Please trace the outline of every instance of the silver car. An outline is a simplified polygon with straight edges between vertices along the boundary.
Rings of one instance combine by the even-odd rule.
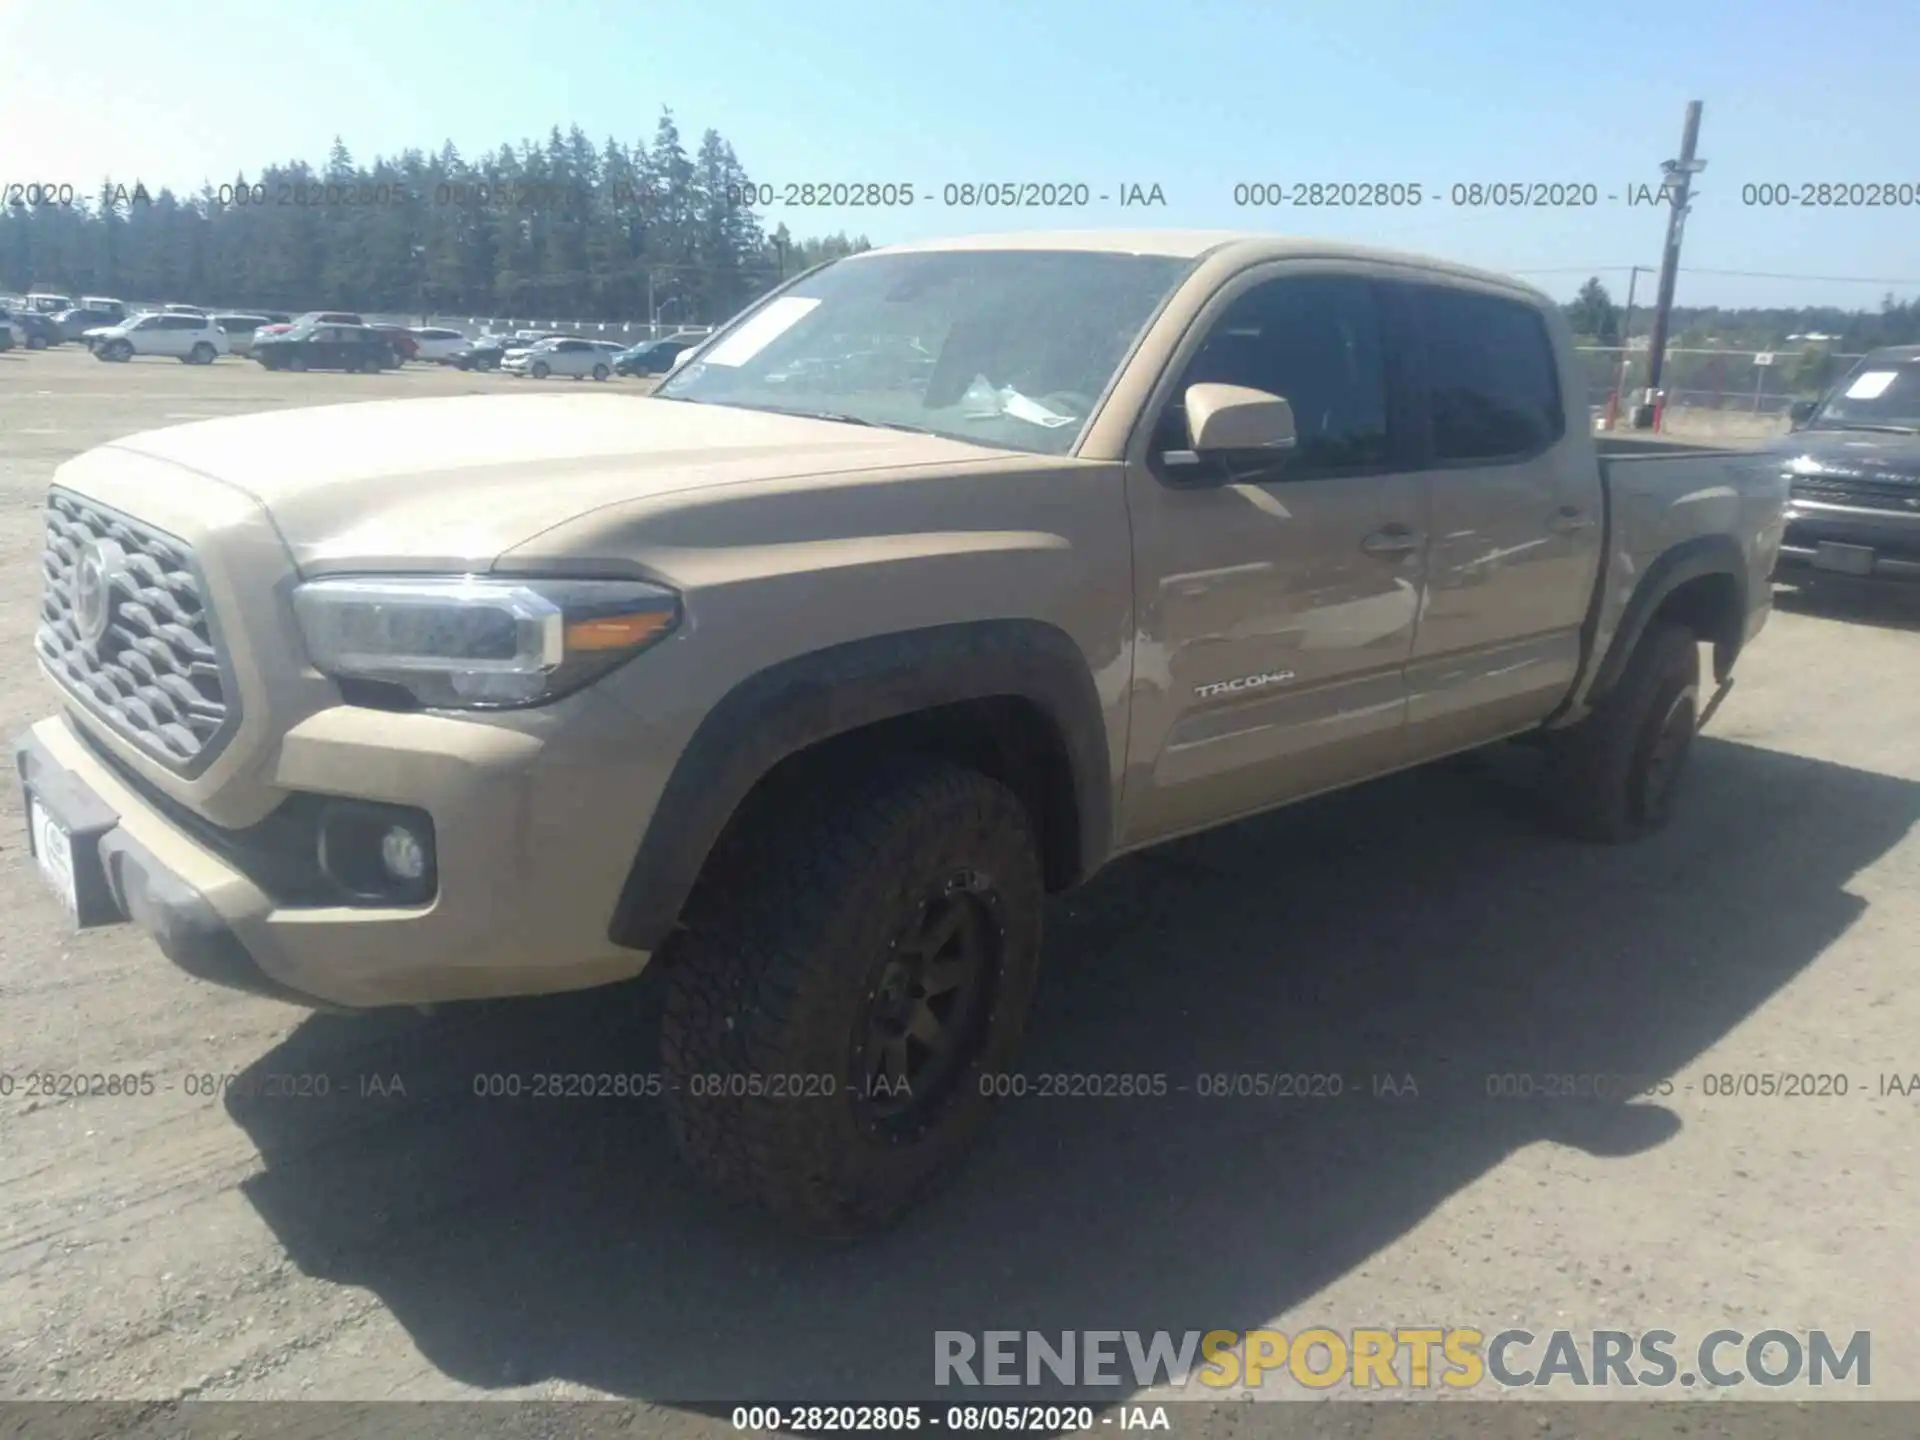
[[[614,359],[621,347],[609,343],[570,338],[540,340],[528,349],[508,351],[500,367],[507,373],[539,379],[560,375],[604,381],[611,375]]]

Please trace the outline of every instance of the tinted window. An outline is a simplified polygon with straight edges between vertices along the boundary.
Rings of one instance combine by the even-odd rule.
[[[1565,419],[1555,357],[1543,319],[1531,305],[1497,296],[1435,287],[1416,287],[1417,307],[1424,336],[1425,370],[1431,401],[1434,458],[1438,461],[1490,460],[1528,456],[1548,447],[1564,435]]]
[[[1189,438],[1182,395],[1189,386],[1200,383],[1223,383],[1263,390],[1289,400],[1299,442],[1286,460],[1282,478],[1381,466],[1390,456],[1385,358],[1372,284],[1360,278],[1325,276],[1281,279],[1260,285],[1233,300],[1187,368],[1156,435],[1156,450],[1186,449]]]

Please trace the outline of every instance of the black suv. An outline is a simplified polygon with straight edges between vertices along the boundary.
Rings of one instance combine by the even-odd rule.
[[[1856,576],[1920,580],[1920,346],[1898,346],[1868,353],[1820,402],[1797,402],[1793,410],[1794,430],[1771,450],[1784,461],[1792,484],[1780,569],[1803,569]]]

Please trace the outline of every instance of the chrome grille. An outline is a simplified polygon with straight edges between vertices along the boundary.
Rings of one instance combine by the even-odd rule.
[[[223,664],[191,547],[176,538],[69,492],[54,490],[47,500],[42,600],[35,648],[49,670],[79,702],[144,751],[186,774],[211,762],[230,735],[238,708],[229,704]],[[92,576],[101,581],[85,616],[81,611]],[[77,580],[84,556],[90,560],[88,580]]]
[[[1791,486],[1792,498],[1869,508],[1920,513],[1920,483],[1876,478],[1857,474],[1827,474],[1795,477]]]

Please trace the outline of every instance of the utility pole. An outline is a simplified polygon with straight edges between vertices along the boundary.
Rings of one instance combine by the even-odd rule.
[[[1652,428],[1657,394],[1660,386],[1685,220],[1690,208],[1689,201],[1692,177],[1705,167],[1706,162],[1695,158],[1703,101],[1690,101],[1687,107],[1679,160],[1663,162],[1663,187],[1669,194],[1670,216],[1649,343],[1648,381],[1643,404],[1635,409],[1633,420],[1635,429]]]
[[[1611,431],[1616,424],[1619,405],[1626,388],[1631,360],[1630,340],[1638,273],[1642,266],[1631,266],[1629,289],[1620,334],[1622,354],[1615,385],[1609,403],[1604,427]]]

